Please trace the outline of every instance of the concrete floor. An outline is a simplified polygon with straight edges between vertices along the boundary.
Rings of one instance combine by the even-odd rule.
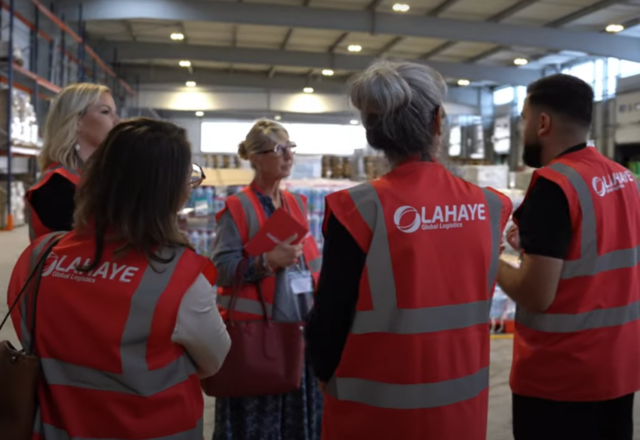
[[[491,348],[490,402],[489,407],[488,440],[511,440],[511,396],[508,381],[512,352],[512,341],[508,339],[492,340]],[[15,262],[28,243],[27,228],[19,228],[11,232],[0,232],[0,319],[2,319],[7,311],[6,298],[6,289]],[[213,430],[214,412],[213,399],[206,398],[205,419],[205,440],[210,440]],[[13,342],[18,342],[9,321],[9,325],[0,331],[0,340],[8,339]],[[634,439],[640,440],[640,404],[637,404],[635,410],[636,431]]]

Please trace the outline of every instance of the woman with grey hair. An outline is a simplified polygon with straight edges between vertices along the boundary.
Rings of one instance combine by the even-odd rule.
[[[276,246],[273,250],[257,257],[246,256],[243,248],[276,209],[282,208],[303,224],[307,224],[306,198],[280,189],[281,181],[290,175],[295,147],[283,125],[273,121],[261,120],[255,124],[239,147],[239,156],[250,162],[256,173],[252,184],[241,192],[227,199],[225,209],[219,217],[213,260],[218,270],[218,303],[224,320],[232,313],[234,320],[262,320],[265,308],[273,321],[303,322],[313,303],[313,289],[319,274],[321,257],[313,237],[292,237]],[[322,396],[308,362],[303,366],[301,388],[290,393],[255,397],[217,398],[214,440],[320,440]],[[234,294],[240,298],[234,303],[230,300]],[[263,298],[266,308],[260,303]]]
[[[396,439],[485,440],[488,402],[489,330],[490,299],[494,290],[501,235],[512,209],[510,200],[497,192],[475,186],[456,177],[435,160],[443,135],[445,82],[437,72],[421,64],[378,62],[361,74],[350,87],[350,100],[360,111],[370,146],[386,155],[392,170],[381,178],[326,197],[324,261],[317,290],[315,306],[309,318],[306,334],[313,366],[325,391],[323,438],[334,440],[367,439],[371,440]]]

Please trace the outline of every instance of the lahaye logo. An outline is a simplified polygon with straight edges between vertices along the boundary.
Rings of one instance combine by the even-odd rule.
[[[620,190],[626,187],[626,184],[635,182],[635,178],[629,170],[625,172],[620,172],[614,173],[608,176],[598,177],[594,177],[592,180],[592,185],[593,189],[598,196],[603,197],[609,194]]]
[[[58,278],[68,279],[78,282],[91,283],[95,283],[97,279],[112,280],[118,281],[124,283],[130,283],[140,268],[131,266],[122,265],[112,262],[104,262],[91,272],[79,272],[76,267],[90,265],[91,259],[86,259],[83,263],[82,258],[78,257],[72,261],[67,263],[67,256],[64,255],[60,257],[52,252],[47,258],[42,275],[43,277],[52,276]]]
[[[394,221],[399,230],[406,233],[411,233],[415,232],[420,228],[422,224],[420,215],[416,209],[412,207],[408,206],[403,206],[396,211],[394,217]]]
[[[486,220],[486,205],[482,204],[464,204],[460,205],[455,205],[437,206],[432,209],[422,207],[420,211],[416,208],[409,206],[403,206],[397,209],[394,215],[394,222],[400,231],[407,233],[413,233],[419,230],[452,229],[464,227],[465,222],[480,220],[482,221]]]

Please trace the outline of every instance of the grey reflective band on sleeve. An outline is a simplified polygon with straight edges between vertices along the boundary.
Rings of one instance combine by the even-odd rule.
[[[317,273],[320,272],[322,265],[323,258],[320,256],[308,262],[308,267],[309,271],[313,273]]]
[[[183,247],[159,250],[160,257],[167,258],[173,256],[173,260],[168,264],[152,263],[160,270],[156,271],[148,264],[140,282],[130,301],[129,313],[121,339],[120,352],[122,373],[115,373],[67,363],[56,359],[41,358],[42,373],[47,384],[115,392],[143,396],[150,396],[166,390],[187,380],[196,373],[196,368],[186,352],[167,366],[157,369],[149,369],[147,362],[147,344],[152,330],[153,316],[160,298],[165,291],[185,250]]]
[[[462,402],[476,397],[488,387],[489,381],[489,368],[486,367],[473,374],[455,379],[433,383],[413,384],[395,384],[352,378],[332,378],[327,384],[326,392],[338,400],[355,402],[381,408],[407,410],[437,408]]]
[[[248,236],[249,240],[253,238],[257,233],[260,229],[260,225],[258,215],[253,204],[248,196],[243,192],[241,192],[235,195],[241,203],[245,214],[245,217],[248,228]]]
[[[257,300],[238,297],[235,304],[234,311],[235,311],[263,316],[264,313],[261,302]],[[227,296],[217,295],[217,304],[228,311],[231,304],[231,296]],[[266,307],[269,318],[272,316],[273,305],[266,303]]]
[[[101,437],[99,438],[73,437],[69,435],[67,431],[44,423],[43,428],[43,437],[47,440],[121,440],[111,438],[107,439]],[[203,421],[202,419],[197,422],[196,427],[190,430],[166,436],[143,439],[137,439],[140,440],[202,440],[203,432]],[[128,440],[128,437],[122,440]]]
[[[397,296],[387,229],[382,203],[374,186],[368,183],[347,190],[362,217],[373,233],[366,263],[373,310],[356,312],[350,334],[389,333],[393,334],[414,335],[460,329],[489,323],[491,300],[437,307],[403,309],[398,307]],[[333,377],[327,385],[327,393],[338,400],[356,402],[376,407],[402,410],[435,408],[453,404],[475,398],[489,386],[488,368],[482,368],[475,373],[451,380],[433,383],[397,384],[367,380],[359,378]],[[498,195],[490,191],[485,191],[491,229],[492,255],[488,270],[487,298],[491,292],[497,274],[498,254],[501,236],[501,218],[502,204]]]

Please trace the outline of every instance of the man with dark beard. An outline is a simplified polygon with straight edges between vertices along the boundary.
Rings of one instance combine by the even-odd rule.
[[[554,75],[530,84],[522,115],[524,126],[524,160],[527,165],[537,168],[523,204],[513,215],[518,228],[509,232],[508,242],[522,252],[521,265],[516,269],[502,260],[499,265],[498,284],[518,304],[511,383],[513,394],[513,431],[516,440],[562,439],[599,440],[631,440],[633,436],[632,414],[634,394],[640,386],[640,185],[631,173],[586,144],[591,122],[594,96],[591,87],[580,79],[566,75]]]

